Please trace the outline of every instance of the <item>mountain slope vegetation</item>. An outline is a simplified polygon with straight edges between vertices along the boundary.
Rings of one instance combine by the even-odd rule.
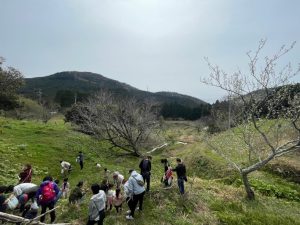
[[[191,124],[186,122],[166,122],[163,134],[168,146],[152,153],[153,157],[152,184],[150,194],[146,194],[144,211],[136,214],[136,220],[129,223],[143,225],[154,224],[166,225],[223,224],[268,224],[272,225],[287,224],[300,224],[300,201],[299,197],[300,189],[299,184],[290,182],[268,170],[255,172],[250,178],[258,197],[253,201],[246,201],[244,191],[239,178],[229,164],[222,158],[211,150],[199,138],[198,134],[191,128]],[[102,168],[106,167],[111,171],[118,170],[128,178],[128,170],[132,168],[138,169],[139,158],[127,156],[129,157],[120,156],[119,151],[112,151],[107,143],[99,143],[87,136],[74,131],[70,124],[63,122],[61,117],[51,119],[47,124],[38,121],[16,120],[4,118],[0,118],[0,149],[1,153],[0,174],[1,184],[17,184],[17,175],[22,164],[31,163],[34,169],[33,182],[39,184],[43,177],[49,174],[61,180],[59,160],[63,159],[72,163],[74,167],[69,179],[73,189],[79,180],[83,180],[88,193],[80,207],[69,206],[66,199],[62,199],[58,202],[57,221],[62,222],[70,222],[74,224],[85,224],[87,219],[87,207],[91,194],[89,190],[90,185],[96,182],[100,183],[104,175]],[[175,180],[174,184],[171,189],[164,189],[160,182],[163,168],[160,162],[160,158],[168,158],[173,167],[177,156],[183,158],[188,170],[188,180],[186,184],[187,194],[183,199],[179,196]],[[128,223],[125,219],[126,203],[122,214],[117,214],[114,210],[107,213],[105,224],[123,225]],[[80,171],[79,166],[74,162],[79,150],[84,152],[86,157],[84,170]],[[284,159],[292,164],[291,158],[300,157],[294,154]],[[99,162],[103,167],[99,170],[94,165]]]

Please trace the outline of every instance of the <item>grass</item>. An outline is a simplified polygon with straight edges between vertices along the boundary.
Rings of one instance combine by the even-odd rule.
[[[181,122],[166,123],[164,135],[170,145],[154,153],[153,158],[152,185],[150,194],[146,195],[143,213],[137,212],[135,221],[125,221],[124,211],[118,215],[115,210],[107,213],[105,224],[117,225],[132,224],[147,225],[151,224],[158,225],[231,224],[271,224],[300,224],[300,201],[292,198],[294,192],[295,197],[300,192],[299,185],[285,180],[274,174],[264,171],[260,171],[251,175],[250,180],[255,186],[256,200],[250,202],[245,200],[243,187],[234,169],[217,154],[212,151],[203,143],[199,139],[189,124]],[[62,199],[57,203],[60,207],[57,211],[57,222],[70,222],[74,224],[85,224],[87,219],[87,207],[90,195],[89,187],[92,183],[101,182],[103,175],[103,168],[107,167],[111,171],[118,170],[128,178],[128,169],[137,168],[140,159],[133,157],[122,157],[106,143],[99,143],[87,136],[73,131],[70,124],[65,124],[61,118],[54,118],[46,124],[36,121],[24,121],[0,118],[0,184],[17,184],[17,175],[24,163],[31,163],[34,169],[33,182],[39,184],[44,176],[49,174],[61,180],[59,160],[63,159],[72,163],[75,167],[70,176],[71,187],[75,186],[78,181],[83,180],[88,191],[86,198],[80,207],[74,206],[69,206],[66,199]],[[163,189],[160,180],[163,168],[159,160],[163,157],[168,157],[174,166],[176,157],[182,157],[186,163],[189,177],[186,186],[187,193],[185,197],[179,196],[176,183],[168,190]],[[84,170],[80,171],[79,166],[74,161],[79,150],[84,152],[86,157]],[[99,162],[103,167],[98,171],[94,165]],[[189,142],[187,145],[176,144],[177,141]],[[284,193],[281,197],[276,195],[280,192]],[[128,206],[124,205],[125,212]]]

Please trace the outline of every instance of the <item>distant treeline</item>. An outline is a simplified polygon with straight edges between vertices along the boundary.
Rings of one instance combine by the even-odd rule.
[[[54,100],[57,103],[62,107],[70,107],[76,102],[81,102],[85,100],[86,100],[89,95],[88,93],[77,92],[70,90],[58,90],[56,93]]]
[[[207,104],[203,104],[196,107],[190,107],[184,106],[175,102],[171,103],[163,104],[161,108],[161,114],[164,118],[169,119],[175,119],[179,118],[187,120],[196,120],[202,117],[210,115],[211,107],[211,105]]]

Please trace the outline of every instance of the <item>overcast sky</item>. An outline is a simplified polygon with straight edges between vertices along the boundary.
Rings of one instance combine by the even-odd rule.
[[[255,50],[260,38],[268,38],[266,54],[276,50],[283,44],[288,44],[295,40],[299,42],[287,58],[294,63],[300,62],[300,0],[294,0],[47,0],[0,0],[0,56],[6,57],[6,64],[17,68],[27,77],[46,76],[57,72],[70,70],[75,71],[88,71],[98,73],[110,78],[121,81],[143,90],[155,91],[172,91],[197,97],[209,102],[213,102],[224,95],[221,91],[201,84],[199,79],[210,73],[203,57],[207,57],[212,61],[232,73],[236,68],[247,69],[246,51]],[[294,80],[300,82],[299,76]]]

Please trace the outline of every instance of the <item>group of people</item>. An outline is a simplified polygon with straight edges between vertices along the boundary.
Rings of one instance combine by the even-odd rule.
[[[83,181],[78,182],[75,188],[71,190],[68,177],[72,169],[71,163],[62,160],[60,162],[63,181],[61,188],[58,185],[59,181],[54,179],[50,176],[45,177],[40,185],[31,183],[32,173],[32,168],[29,164],[25,166],[19,175],[20,179],[19,184],[15,186],[7,186],[9,187],[0,186],[0,211],[5,212],[7,208],[13,209],[18,207],[24,218],[32,219],[37,216],[39,207],[41,207],[41,216],[40,221],[44,223],[46,210],[50,210],[51,223],[55,222],[55,204],[61,198],[69,198],[69,204],[81,204],[86,192],[83,188]],[[126,181],[123,175],[116,171],[111,174],[107,168],[104,168],[104,172],[103,181],[99,184],[93,183],[90,188],[92,195],[89,202],[88,219],[87,225],[98,224],[103,224],[106,211],[110,211],[114,207],[118,213],[122,211],[123,207],[123,203],[127,203],[129,209],[126,214],[126,220],[133,220],[135,215],[136,210],[142,211],[144,198],[145,194],[150,191],[151,171],[152,167],[151,162],[151,156],[147,156],[142,159],[139,165],[140,173],[133,169],[129,169],[129,177]],[[184,186],[184,182],[187,181],[186,174],[186,169],[181,159],[177,158],[177,166],[173,169],[166,158],[160,161],[164,164],[164,173],[162,181],[166,187],[171,187],[173,178],[173,172],[177,172],[177,177],[179,190],[182,195],[185,193]],[[82,171],[83,167],[83,153],[81,151],[76,159],[79,164]],[[7,199],[5,193],[12,193]],[[97,164],[99,169],[101,166]]]

